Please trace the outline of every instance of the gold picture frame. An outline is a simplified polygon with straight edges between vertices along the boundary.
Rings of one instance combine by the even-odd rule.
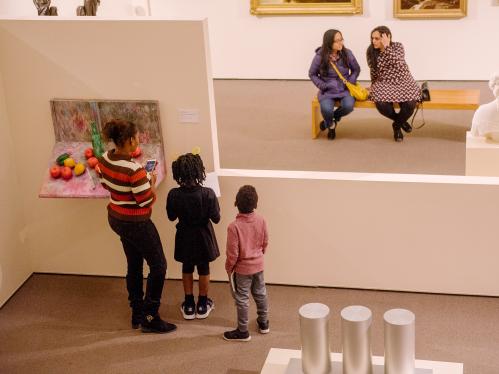
[[[250,13],[253,15],[275,15],[298,14],[362,14],[363,9],[362,4],[362,0],[278,0],[251,0],[251,4]]]
[[[413,19],[456,19],[465,17],[467,14],[467,0],[394,0],[393,6],[394,12],[394,17],[398,18]]]

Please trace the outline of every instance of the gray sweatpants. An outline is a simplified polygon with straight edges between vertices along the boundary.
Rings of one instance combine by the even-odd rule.
[[[233,295],[236,303],[238,322],[238,329],[243,332],[248,330],[249,294],[250,290],[257,307],[257,320],[262,323],[268,322],[268,305],[266,288],[262,271],[251,275],[245,275],[233,273],[234,286]]]

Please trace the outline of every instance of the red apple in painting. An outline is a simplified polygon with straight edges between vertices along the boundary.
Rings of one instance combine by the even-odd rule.
[[[140,156],[141,154],[141,150],[139,146],[137,146],[137,148],[131,153],[131,157],[134,158],[136,158]]]
[[[98,163],[98,159],[95,157],[90,157],[87,161],[88,166],[91,168],[95,168],[95,167]]]
[[[50,174],[52,178],[56,179],[60,177],[61,175],[61,171],[59,166],[55,165],[50,168]]]
[[[62,170],[61,174],[63,179],[67,180],[71,179],[73,175],[72,170],[70,167],[63,167]]]
[[[93,149],[91,148],[87,148],[86,150],[85,148],[84,154],[86,158],[87,159],[88,159],[94,156]]]

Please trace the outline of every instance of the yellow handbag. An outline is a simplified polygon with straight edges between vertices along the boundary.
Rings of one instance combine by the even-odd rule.
[[[369,93],[369,91],[358,83],[354,84],[346,80],[343,76],[339,71],[339,70],[334,63],[331,63],[332,67],[334,68],[337,73],[339,77],[346,86],[352,96],[358,101],[366,101],[368,97]]]

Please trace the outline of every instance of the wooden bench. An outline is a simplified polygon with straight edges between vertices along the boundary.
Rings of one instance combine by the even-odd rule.
[[[479,105],[480,91],[475,89],[463,90],[452,90],[430,90],[431,101],[424,102],[423,107],[425,109],[458,110],[476,110]],[[315,139],[321,131],[319,125],[322,119],[322,116],[320,112],[320,106],[317,97],[314,97],[312,104],[312,138]],[[356,108],[375,108],[374,102],[370,101],[358,101],[354,104]]]

